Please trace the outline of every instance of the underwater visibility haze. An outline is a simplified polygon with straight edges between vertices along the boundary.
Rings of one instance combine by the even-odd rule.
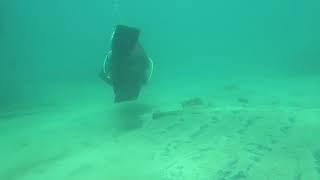
[[[197,0],[156,0],[152,1],[142,0],[47,1],[33,0],[26,1],[10,0],[0,0],[0,162],[0,180],[50,180],[63,179],[130,180],[134,179],[163,180],[293,180],[316,180],[320,179],[320,101],[320,1],[316,0],[221,1]],[[139,29],[139,48],[134,49],[152,62],[152,75],[147,83],[143,85],[137,99],[114,104],[115,90],[99,77],[105,58],[111,49],[112,34],[118,24]]]

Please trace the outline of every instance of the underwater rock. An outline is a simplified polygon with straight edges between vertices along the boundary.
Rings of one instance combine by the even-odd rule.
[[[205,104],[204,103],[202,99],[200,98],[194,98],[181,102],[182,107],[185,108],[197,106],[201,106]]]

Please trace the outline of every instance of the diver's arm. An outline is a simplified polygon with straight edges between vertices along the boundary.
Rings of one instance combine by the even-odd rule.
[[[111,67],[110,61],[111,51],[109,51],[105,58],[103,65],[102,70],[99,75],[100,76],[102,80],[104,80],[107,84],[112,85],[112,82],[110,72],[111,72],[110,69],[111,68],[110,65]]]
[[[154,64],[152,59],[149,57],[147,59],[147,69],[145,73],[145,75],[144,84],[148,83],[150,80],[152,76],[154,68]]]
[[[150,57],[148,58],[149,62],[149,71],[147,75],[148,75],[148,77],[147,81],[149,81],[151,79],[153,72],[154,68],[154,64],[152,59]]]
[[[106,56],[103,64],[103,69],[104,73],[108,75],[109,76],[110,76],[111,68],[111,64],[110,60],[111,62],[111,57],[112,53],[113,52],[109,51]]]

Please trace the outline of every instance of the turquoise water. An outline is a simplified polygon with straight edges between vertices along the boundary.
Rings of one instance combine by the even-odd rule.
[[[139,179],[174,180],[209,180],[276,179],[315,180],[320,179],[320,146],[316,137],[320,137],[320,34],[320,1],[313,0],[225,1],[192,0],[134,1],[117,0],[81,2],[73,0],[66,1],[58,0],[52,2],[36,0],[25,1],[1,0],[0,5],[0,80],[1,84],[0,105],[0,161],[0,179],[6,180],[49,179],[106,179],[116,180]],[[152,79],[143,89],[137,102],[113,104],[113,91],[97,77],[109,48],[110,38],[115,24],[124,24],[142,29],[140,41],[154,62],[155,67]]]

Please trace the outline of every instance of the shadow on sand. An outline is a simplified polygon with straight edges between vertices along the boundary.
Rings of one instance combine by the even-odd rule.
[[[143,125],[143,116],[148,113],[152,113],[153,106],[149,104],[147,104],[136,102],[129,102],[131,103],[126,103],[116,104],[114,107],[113,115],[114,119],[114,123],[117,130],[118,131],[122,132],[126,132],[141,128]]]

